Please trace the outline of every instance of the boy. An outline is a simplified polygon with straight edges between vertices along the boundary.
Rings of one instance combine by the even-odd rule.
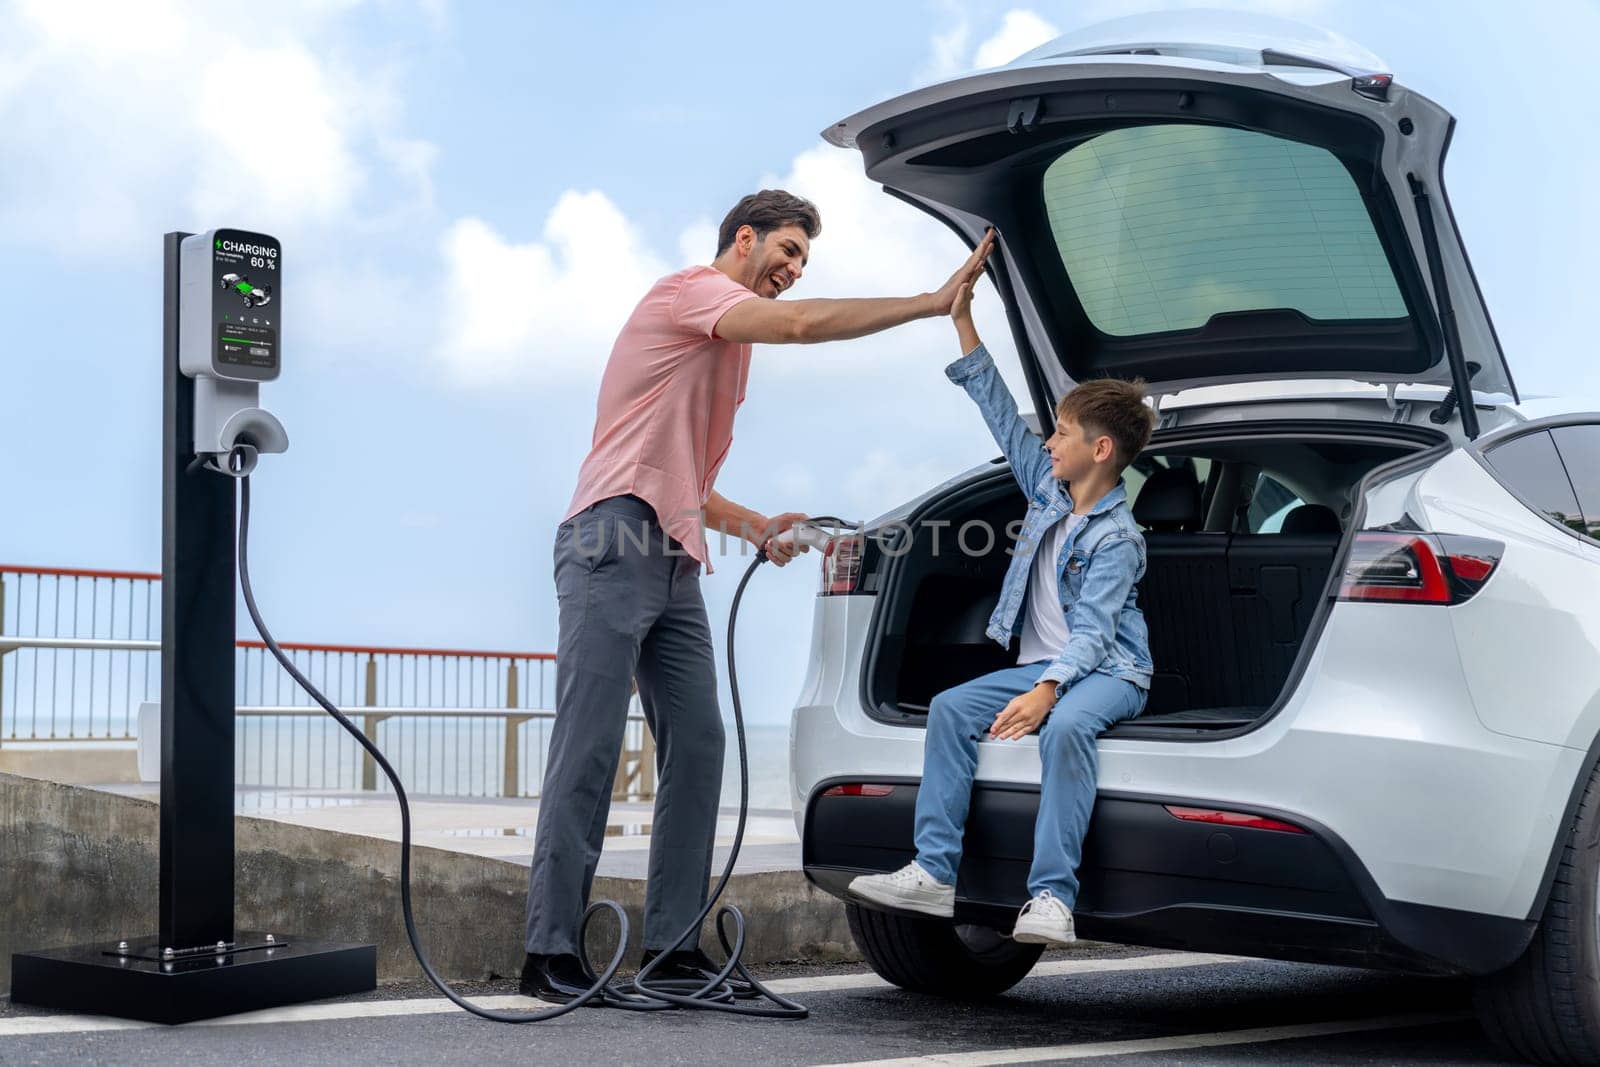
[[[1021,910],[1012,935],[1016,941],[1056,945],[1072,942],[1082,842],[1097,791],[1096,736],[1144,708],[1152,667],[1144,618],[1136,603],[1135,584],[1145,571],[1145,546],[1127,503],[1121,473],[1147,444],[1156,418],[1144,401],[1144,383],[1105,379],[1088,382],[1069,393],[1058,405],[1056,431],[1043,443],[1026,428],[971,319],[971,284],[959,288],[951,314],[964,355],[945,370],[973,398],[1031,503],[986,634],[1004,646],[1020,631],[1019,663],[941,692],[932,701],[928,715],[924,773],[915,811],[916,861],[891,874],[858,877],[848,886],[851,896],[874,905],[952,918],[956,877],[981,738],[1014,741],[1038,730],[1042,788],[1028,888],[1031,899]]]

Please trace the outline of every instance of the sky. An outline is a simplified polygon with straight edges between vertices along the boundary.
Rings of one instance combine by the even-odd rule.
[[[250,16],[224,4],[0,1],[0,564],[156,570],[160,559],[160,274],[162,233],[226,226],[270,232],[283,242],[283,373],[261,396],[289,431],[290,451],[264,459],[254,478],[253,571],[262,608],[280,640],[529,651],[556,647],[551,547],[592,435],[596,387],[617,328],[657,276],[713,257],[716,222],[741,194],[775,184],[814,199],[824,222],[796,296],[906,295],[937,287],[965,255],[955,236],[866,181],[858,154],[823,144],[817,131],[860,109],[929,81],[1005,62],[1056,35],[1117,14],[1191,6],[1134,2],[702,4],[694,6],[451,3],[447,0],[285,0]],[[1213,2],[1206,5],[1295,17],[1340,33],[1385,58],[1399,81],[1445,105],[1460,121],[1446,171],[1452,206],[1523,395],[1600,392],[1589,311],[1600,210],[1589,191],[1600,164],[1589,48],[1600,33],[1600,7],[1590,0],[1537,3]],[[948,322],[926,321],[846,345],[759,346],[718,491],[758,511],[872,517],[996,452],[974,409],[941,371],[958,352]],[[756,722],[785,722],[804,674],[819,567],[814,554],[754,578],[740,613],[745,712]],[[749,558],[731,546],[702,581],[721,660],[728,602]],[[1015,391],[1021,382],[996,297],[984,284],[978,322]]]

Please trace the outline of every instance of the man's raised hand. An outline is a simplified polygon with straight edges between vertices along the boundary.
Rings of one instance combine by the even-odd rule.
[[[992,250],[995,240],[995,231],[991,227],[978,245],[963,264],[933,296],[935,315],[947,315],[951,312],[961,285],[974,285],[982,273],[988,256]]]

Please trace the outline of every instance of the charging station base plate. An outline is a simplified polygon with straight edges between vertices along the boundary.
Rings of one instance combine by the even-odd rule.
[[[173,1024],[370,991],[376,988],[376,947],[297,940],[280,934],[277,945],[166,961],[119,953],[116,942],[13,954],[11,1000],[17,1004]],[[267,941],[264,933],[239,931],[236,945],[256,945]],[[142,939],[129,945],[141,950],[153,939]]]

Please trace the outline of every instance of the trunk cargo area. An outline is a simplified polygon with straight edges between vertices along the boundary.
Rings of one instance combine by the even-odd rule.
[[[1146,708],[1138,718],[1114,727],[1106,737],[1201,737],[1248,726],[1270,711],[1282,694],[1330,590],[1330,578],[1344,535],[1337,503],[1372,468],[1416,450],[1413,443],[1287,441],[1280,438],[1147,452],[1127,474],[1130,501],[1147,543],[1147,567],[1137,599],[1147,622],[1155,671]],[[887,566],[864,679],[866,706],[885,719],[910,724],[925,715],[934,695],[978,675],[1016,664],[1017,640],[1004,650],[983,632],[998,600],[1013,541],[1003,533],[1027,510],[1027,500],[1003,464],[938,501],[914,522],[914,546]],[[1289,513],[1278,522],[1260,523],[1248,510],[1268,480]],[[961,549],[957,533],[974,520],[997,532],[993,549],[980,554]],[[986,536],[972,527],[964,539],[969,547],[983,548]]]

